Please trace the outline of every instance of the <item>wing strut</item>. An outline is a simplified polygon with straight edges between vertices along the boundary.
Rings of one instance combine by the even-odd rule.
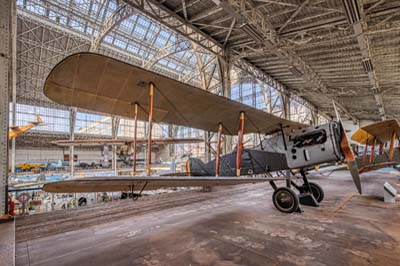
[[[239,123],[238,138],[237,154],[236,167],[236,175],[239,176],[240,176],[241,164],[242,155],[243,143],[244,123],[245,119],[245,114],[242,110],[240,113]]]
[[[218,132],[218,137],[216,155],[216,161],[215,176],[217,177],[219,176],[220,160],[221,147],[222,131],[222,123],[219,123]]]
[[[153,101],[154,89],[154,85],[151,81],[149,84],[149,110],[148,129],[148,143],[147,166],[147,176],[150,176],[151,174],[151,154],[152,134],[152,128],[153,108]]]
[[[388,160],[391,161],[392,161],[394,153],[394,145],[396,138],[396,131],[393,131],[391,136],[389,149],[388,158],[389,156]]]
[[[135,103],[134,112],[134,133],[133,150],[133,176],[137,175],[136,174],[136,170],[137,148],[137,119],[138,109],[138,105],[139,104]],[[128,161],[129,163],[129,160]]]

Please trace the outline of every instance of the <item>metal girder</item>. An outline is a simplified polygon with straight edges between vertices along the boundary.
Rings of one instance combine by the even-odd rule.
[[[158,61],[171,55],[184,51],[191,50],[192,48],[190,44],[187,40],[180,38],[176,42],[172,44],[168,44],[164,47],[158,50],[154,57],[147,61],[143,61],[143,68],[150,70]]]
[[[69,111],[69,139],[70,141],[74,141],[75,137],[75,133],[76,119],[77,108],[75,107],[71,107]],[[69,148],[69,163],[70,177],[73,177],[74,175],[74,147],[72,144]]]
[[[14,1],[4,0],[0,0],[0,79],[0,216],[8,213],[8,168],[8,136],[9,114],[9,87],[10,85],[9,74],[12,69],[12,63],[11,56],[13,51],[11,46],[12,26],[12,17],[15,10],[15,5],[12,5]]]
[[[110,15],[104,23],[99,31],[92,41],[90,47],[90,51],[93,52],[97,51],[97,50],[105,36],[113,29],[126,19],[130,17],[135,14],[135,10],[130,5],[126,4],[122,4],[121,6],[116,9],[116,11]]]
[[[298,7],[284,24],[279,28],[278,33],[281,33],[284,28],[304,9],[304,7],[309,4],[310,0],[305,0],[302,4],[298,6]]]
[[[113,116],[112,119],[111,123],[112,125],[112,137],[113,139],[117,139],[118,135],[118,131],[120,123],[120,118],[118,117]],[[115,144],[113,145],[112,146],[112,169],[114,170],[114,174],[117,175],[117,156],[116,151],[117,153],[117,148]]]
[[[254,41],[258,44],[268,49],[284,62],[286,62],[288,68],[292,67],[299,68],[299,69],[304,81],[317,90],[323,95],[330,95],[329,90],[325,84],[314,70],[292,50],[283,47],[281,38],[275,30],[271,23],[261,11],[254,7],[253,1],[237,0],[212,0],[219,7],[221,7],[241,24],[241,29]],[[358,119],[353,115],[342,105],[340,105],[340,109],[350,118],[354,120]],[[339,101],[333,96],[327,96],[328,99],[333,99],[337,102]]]
[[[358,6],[358,1],[354,0],[348,0],[343,2],[345,9],[352,9],[355,5],[357,10],[354,10],[356,16],[355,16],[354,20],[349,18],[349,21],[353,28],[354,32],[354,36],[356,37],[360,50],[362,57],[362,62],[364,69],[368,75],[369,80],[372,87],[371,90],[373,96],[376,102],[379,113],[382,120],[386,120],[386,115],[378,78],[376,72],[376,68],[380,68],[378,64],[374,63],[374,59],[371,51],[370,46],[369,38],[364,29],[367,29],[368,27],[366,23],[366,15],[362,5]],[[376,7],[373,5],[370,10]],[[377,3],[377,4],[381,4],[382,1]],[[348,14],[349,17],[352,14]]]
[[[137,0],[122,0],[126,3],[153,19],[168,27],[172,30],[186,37],[191,41],[196,43],[200,46],[208,50],[212,53],[216,55],[221,54],[222,50],[222,46],[215,40],[195,27],[194,25],[187,21],[165,6],[161,2],[154,0],[141,1]]]

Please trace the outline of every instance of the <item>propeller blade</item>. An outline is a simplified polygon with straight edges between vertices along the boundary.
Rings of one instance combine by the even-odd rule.
[[[348,166],[355,185],[359,193],[362,194],[361,181],[358,169],[357,162],[356,162],[354,154],[349,144],[346,133],[344,130],[342,130],[341,147],[342,151],[344,155]],[[343,126],[341,122],[340,123],[343,129]]]

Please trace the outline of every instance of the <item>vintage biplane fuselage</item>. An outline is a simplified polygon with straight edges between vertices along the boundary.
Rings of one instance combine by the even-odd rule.
[[[244,149],[242,156],[241,167],[241,175],[252,175],[289,169],[306,168],[319,164],[331,162],[343,161],[344,157],[343,153],[340,147],[341,138],[344,133],[338,122],[332,121],[323,125],[311,126],[288,132],[280,132],[272,136],[266,138],[257,146],[253,149]],[[199,159],[191,158],[188,163],[187,168],[188,173],[194,176],[204,176],[215,175],[215,160],[209,162],[205,164]],[[236,167],[236,152],[221,156],[221,161],[219,174],[222,176],[230,176],[235,175]]]

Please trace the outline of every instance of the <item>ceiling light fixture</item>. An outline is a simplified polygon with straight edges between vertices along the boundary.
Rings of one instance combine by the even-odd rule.
[[[362,63],[363,67],[366,72],[372,72],[374,69],[370,58],[364,58],[362,61]]]
[[[360,17],[361,18],[359,9],[358,2],[357,0],[342,0],[345,11],[346,16],[350,24],[354,24],[360,21]]]

